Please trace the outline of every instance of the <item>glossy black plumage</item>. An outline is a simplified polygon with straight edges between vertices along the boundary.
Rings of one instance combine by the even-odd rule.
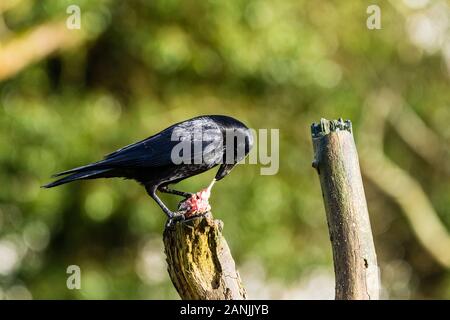
[[[251,149],[253,140],[251,133],[245,125],[236,119],[226,116],[212,115],[210,116],[201,116],[178,123],[148,138],[122,148],[106,156],[103,160],[56,174],[55,177],[66,176],[44,186],[48,188],[78,180],[101,178],[121,177],[138,181],[145,186],[147,191],[169,217],[173,218],[173,213],[166,207],[156,195],[156,190],[179,195],[188,196],[188,193],[168,189],[167,186],[206,171],[220,164],[219,170],[216,175],[216,180],[222,179]],[[190,154],[182,152],[177,154],[184,155],[183,162],[174,161],[174,151],[181,147],[180,140],[191,150]],[[230,145],[227,141],[229,131],[235,134],[231,157],[226,156],[226,147]]]

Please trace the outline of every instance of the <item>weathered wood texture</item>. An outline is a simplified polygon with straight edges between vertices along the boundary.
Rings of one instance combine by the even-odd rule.
[[[313,167],[317,169],[319,175],[326,212],[329,231],[332,245],[336,284],[336,299],[379,299],[379,272],[363,185],[360,170],[357,152],[352,133],[351,121],[336,120],[330,121],[323,119],[317,124],[313,124],[311,128],[314,151]]]
[[[182,299],[191,300],[195,299],[204,300],[231,300],[246,299],[247,297],[238,272],[226,241],[222,235],[222,221],[213,219],[211,214],[177,223],[171,226],[166,227],[163,237],[168,266],[168,271],[174,285]]]

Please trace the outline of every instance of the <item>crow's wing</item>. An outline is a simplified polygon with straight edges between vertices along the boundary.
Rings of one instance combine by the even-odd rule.
[[[197,163],[200,158],[204,162],[208,162],[223,154],[223,139],[222,132],[218,125],[209,119],[197,118],[177,124],[159,133],[140,142],[125,147],[109,155],[104,159],[109,165],[123,167],[154,167],[170,165],[174,165],[173,153],[178,151],[184,147],[190,150],[186,160],[190,163]]]
[[[148,138],[140,142],[129,145],[114,152],[106,156],[102,163],[115,167],[153,167],[171,164],[171,152],[173,148],[179,141],[172,141],[170,131],[164,131],[156,135]]]
[[[106,156],[103,160],[56,174],[55,177],[73,173],[82,172],[88,170],[98,169],[150,167],[158,167],[170,165],[174,165],[172,157],[172,150],[183,140],[187,139],[191,146],[190,163],[198,163],[199,156],[205,162],[218,161],[222,159],[223,152],[222,133],[219,127],[213,122],[203,119],[197,118],[174,125],[151,137],[124,147]],[[198,147],[193,147],[195,143]]]

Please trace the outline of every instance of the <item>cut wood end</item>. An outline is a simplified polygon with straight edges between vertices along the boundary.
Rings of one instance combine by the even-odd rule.
[[[352,134],[352,124],[350,120],[344,120],[340,118],[336,120],[329,120],[322,118],[319,123],[313,123],[311,126],[311,133],[313,138],[318,138],[326,135],[332,132],[336,132],[345,130]]]
[[[209,225],[210,227],[217,225],[220,231],[222,230],[221,226],[223,226],[223,222],[219,220],[215,220],[212,215],[211,211],[204,213],[196,213],[189,215],[185,215],[185,219],[176,221],[170,224],[166,224],[165,231],[169,231],[180,228],[187,227],[192,228],[196,228],[200,226],[200,225],[205,226]],[[180,214],[184,214],[182,211]]]

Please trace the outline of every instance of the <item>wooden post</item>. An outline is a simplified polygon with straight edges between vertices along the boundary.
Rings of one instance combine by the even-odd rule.
[[[222,235],[223,221],[213,219],[209,212],[206,216],[202,216],[176,223],[165,228],[163,237],[168,266],[168,271],[172,281],[181,298],[189,300],[231,300],[246,299],[247,297],[238,272],[226,241]]]
[[[335,299],[379,299],[379,272],[361,175],[356,147],[353,138],[351,123],[349,120],[343,121],[342,119],[330,121],[322,119],[319,124],[314,123],[311,128],[314,152],[313,167],[317,169],[319,175],[326,212],[328,225],[332,246],[336,283]]]

